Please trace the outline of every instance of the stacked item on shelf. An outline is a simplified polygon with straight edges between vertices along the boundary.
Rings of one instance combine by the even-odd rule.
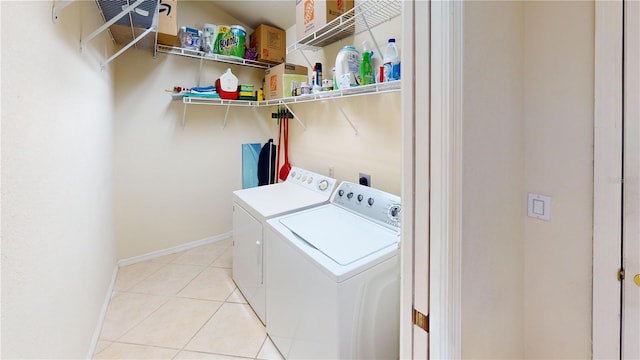
[[[354,0],[335,0],[319,1],[305,0],[303,1],[296,1],[296,31],[298,42],[308,36],[312,36],[325,30],[325,25],[342,16],[354,8]],[[322,46],[327,45],[338,40],[352,35],[355,30],[351,27],[345,27],[339,32],[333,35],[317,45]]]
[[[221,97],[220,96],[216,90],[216,86],[210,86],[206,87],[195,87],[191,88],[189,92],[185,92],[182,96],[190,97],[194,97],[209,98],[218,99]]]
[[[284,30],[264,24],[260,24],[250,36],[250,44],[246,51],[248,56],[250,51],[254,57],[244,56],[250,60],[255,60],[264,62],[277,64],[284,63],[286,59],[286,33]]]
[[[134,8],[135,9],[122,17],[122,12],[131,4],[126,0],[96,0],[105,22],[109,21],[119,16],[121,17],[112,25],[108,28],[115,42],[119,44],[128,44],[135,40],[135,38],[143,34],[146,30],[151,28],[153,24],[153,19],[158,4],[157,0],[145,0]],[[153,48],[155,40],[154,34],[150,34],[136,43],[136,46],[149,49]]]

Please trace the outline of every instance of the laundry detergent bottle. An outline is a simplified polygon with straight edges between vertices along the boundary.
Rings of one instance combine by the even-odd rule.
[[[361,56],[355,47],[351,45],[342,48],[337,54],[335,68],[335,77],[339,89],[345,89],[353,86],[357,86],[359,82]]]
[[[365,48],[362,54],[362,58],[360,66],[360,85],[368,85],[373,83],[374,76],[372,63],[371,62],[371,51]]]
[[[400,80],[400,55],[396,45],[395,37],[388,40],[388,45],[383,55],[384,76],[384,80],[387,81]]]

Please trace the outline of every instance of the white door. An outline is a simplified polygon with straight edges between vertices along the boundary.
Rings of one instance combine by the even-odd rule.
[[[429,312],[429,268],[430,264],[429,243],[430,180],[429,173],[430,159],[429,104],[430,100],[429,91],[430,52],[429,45],[429,1],[408,0],[403,2],[402,57],[402,108],[403,140],[403,172],[402,197],[403,201],[402,222],[402,279],[400,339],[400,359],[427,359],[429,355],[429,334],[425,329],[428,322],[425,317]]]
[[[640,1],[625,1],[624,14],[625,18],[624,43],[624,112],[623,187],[622,262],[625,273],[622,294],[622,359],[640,359],[640,303]]]

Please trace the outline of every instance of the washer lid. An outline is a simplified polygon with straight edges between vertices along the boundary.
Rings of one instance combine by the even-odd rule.
[[[344,266],[364,258],[384,248],[398,243],[399,237],[392,231],[368,220],[336,206],[326,206],[284,217],[279,221],[297,236],[337,263]]]
[[[267,218],[279,215],[295,209],[303,209],[307,207],[323,203],[328,200],[329,194],[321,194],[291,183],[285,182],[270,185],[239,190],[234,192],[235,199],[246,204],[257,212],[262,217]]]

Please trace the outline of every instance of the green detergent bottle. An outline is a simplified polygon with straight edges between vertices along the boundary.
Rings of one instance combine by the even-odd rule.
[[[373,83],[374,79],[374,74],[372,65],[371,60],[371,51],[365,45],[360,66],[360,85],[368,85]]]

